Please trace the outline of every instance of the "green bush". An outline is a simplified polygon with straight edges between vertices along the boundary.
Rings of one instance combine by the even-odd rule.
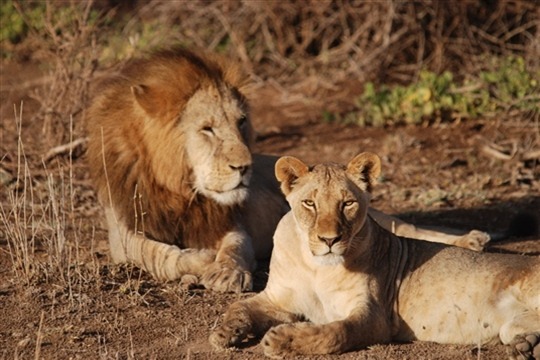
[[[25,7],[24,12],[24,18],[16,9],[12,0],[3,0],[0,4],[0,25],[0,42],[8,41],[13,44],[20,42],[26,37],[30,28],[40,29],[43,25],[42,19],[45,15],[45,4],[42,2],[38,2],[34,3],[30,6]]]
[[[377,89],[373,83],[367,83],[362,94],[357,102],[358,109],[351,114],[345,115],[342,120],[363,125],[381,126],[390,123],[398,123],[417,124],[423,121],[437,120],[441,121],[459,118],[476,118],[482,116],[489,116],[493,113],[513,109],[536,112],[540,111],[539,71],[533,72],[527,69],[522,57],[508,57],[506,58],[494,58],[489,65],[490,70],[485,70],[459,84],[455,82],[452,73],[446,71],[440,74],[425,70],[421,71],[417,82],[406,86],[392,86],[382,85]],[[325,120],[330,117],[326,113]]]

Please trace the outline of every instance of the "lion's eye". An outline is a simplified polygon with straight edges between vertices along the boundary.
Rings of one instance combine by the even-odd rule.
[[[247,123],[247,119],[246,115],[242,115],[238,120],[237,125],[239,129],[243,129],[246,125]]]
[[[305,207],[310,208],[314,208],[315,206],[314,202],[311,200],[305,199],[307,200],[303,200],[302,203]]]
[[[214,135],[214,131],[213,127],[209,126],[204,126],[201,130],[201,132],[205,133],[207,135]]]
[[[357,201],[351,200],[347,200],[349,201],[345,201],[343,204],[343,207],[346,208],[353,206],[356,202]]]

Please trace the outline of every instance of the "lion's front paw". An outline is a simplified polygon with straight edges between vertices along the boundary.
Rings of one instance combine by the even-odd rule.
[[[521,360],[528,360],[533,359],[540,360],[540,332],[533,332],[535,333],[517,335],[509,345],[508,343],[508,351],[510,359]]]
[[[468,233],[462,236],[459,240],[456,245],[462,247],[477,251],[482,251],[486,245],[490,240],[490,235],[484,232],[477,230],[473,230]]]
[[[248,317],[242,316],[238,316],[233,318],[230,318],[224,323],[213,331],[209,337],[209,341],[214,348],[218,349],[225,349],[239,344],[246,339],[251,328],[251,325]]]
[[[188,274],[181,276],[180,283],[180,288],[184,290],[190,290],[196,287],[200,284],[198,277],[194,275]]]
[[[203,275],[201,279],[201,283],[205,288],[220,292],[240,292],[252,290],[252,276],[250,272],[239,268],[232,268],[219,263],[213,263],[210,267]]]

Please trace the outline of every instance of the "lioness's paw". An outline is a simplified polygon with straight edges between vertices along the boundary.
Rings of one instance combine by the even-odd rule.
[[[528,360],[533,359],[540,360],[540,332],[533,332],[535,333],[517,335],[513,340],[507,347],[510,359],[517,360]]]
[[[490,235],[484,232],[477,230],[473,230],[468,233],[464,235],[460,238],[456,244],[458,246],[466,248],[477,251],[482,251],[486,245],[490,240]]]
[[[213,331],[209,337],[209,341],[214,348],[218,349],[223,349],[237,345],[247,338],[248,333],[251,326],[247,317],[236,317],[229,319],[224,323]]]
[[[240,292],[252,290],[252,277],[250,272],[240,269],[227,267],[219,263],[213,263],[210,267],[203,275],[201,279],[201,283],[205,288],[220,292]]]
[[[272,328],[266,333],[261,342],[263,349],[265,355],[269,357],[278,359],[293,355],[295,354],[292,348],[293,339],[293,334],[292,325],[288,324],[284,324]]]
[[[320,326],[305,322],[298,322],[291,324],[283,324],[270,329],[263,338],[261,342],[265,355],[274,358],[288,358],[296,354],[322,354],[330,352],[325,347],[324,339]]]

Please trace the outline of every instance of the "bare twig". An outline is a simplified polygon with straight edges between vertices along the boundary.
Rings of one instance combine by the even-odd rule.
[[[80,138],[63,145],[57,146],[49,150],[43,158],[46,163],[56,156],[67,154],[65,153],[70,153],[83,146],[87,143],[88,139],[87,137],[83,137],[85,138]]]

